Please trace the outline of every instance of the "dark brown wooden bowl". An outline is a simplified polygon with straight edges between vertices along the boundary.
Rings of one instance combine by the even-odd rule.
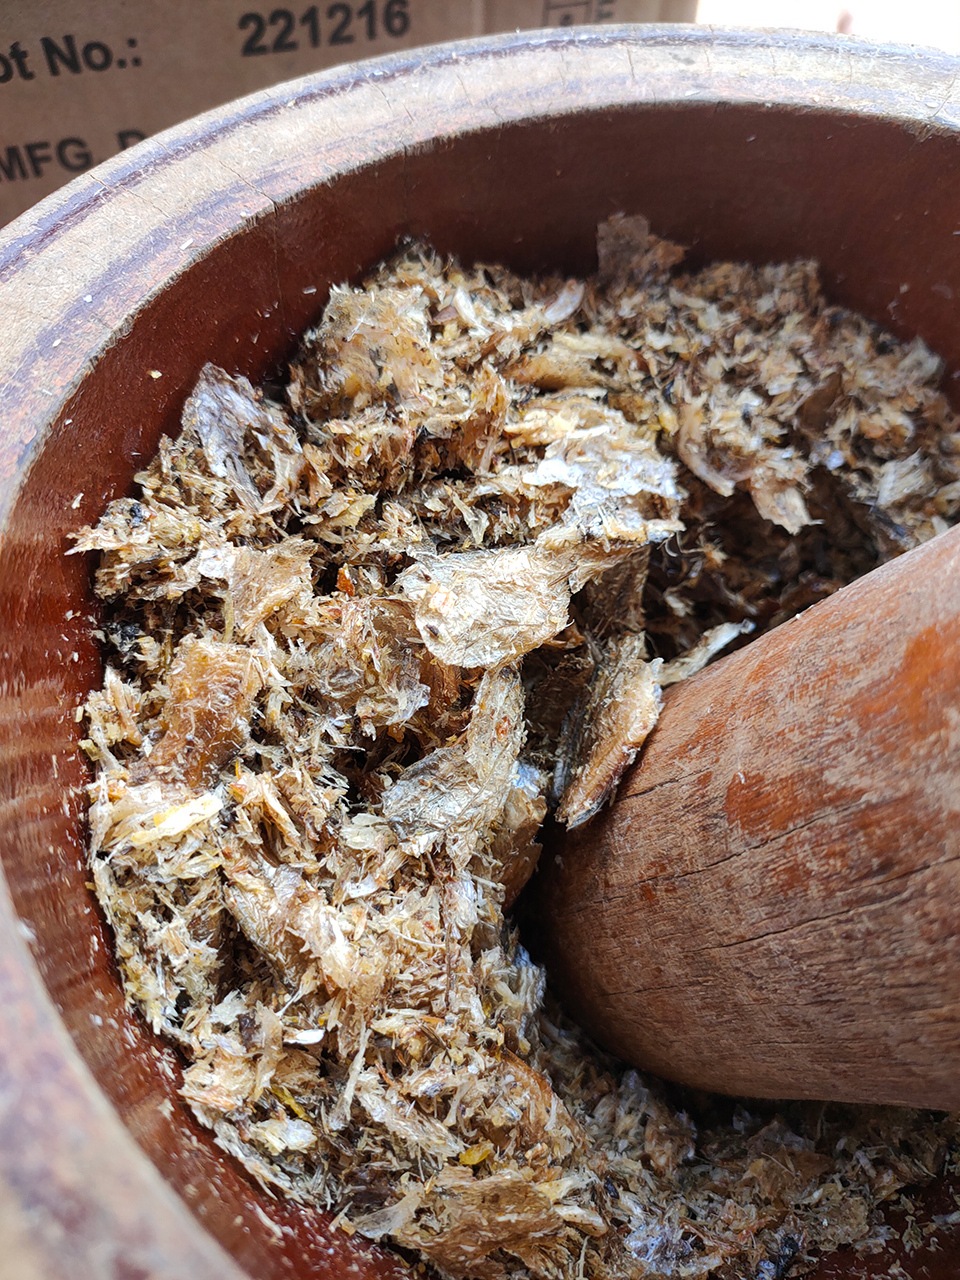
[[[178,1102],[176,1057],[126,1011],[84,864],[84,781],[74,710],[100,678],[89,562],[64,556],[69,532],[96,518],[177,422],[185,396],[208,359],[258,380],[281,367],[301,330],[319,316],[330,284],[357,277],[409,233],[469,259],[500,259],[521,270],[592,268],[595,224],[616,210],[646,212],[656,230],[692,246],[697,258],[819,258],[829,294],[907,335],[919,333],[947,358],[949,387],[960,373],[960,97],[957,59],[839,39],[649,27],[516,36],[445,47],[340,69],[261,93],[164,133],[70,183],[0,235],[0,855],[0,1271],[21,1280],[221,1280],[400,1275],[405,1266],[386,1253],[329,1233],[326,1220],[269,1198],[216,1149]],[[959,1236],[941,1232],[942,1253],[905,1259],[907,1272],[953,1264]],[[857,1273],[849,1256],[826,1263],[820,1275],[886,1274],[889,1258]]]

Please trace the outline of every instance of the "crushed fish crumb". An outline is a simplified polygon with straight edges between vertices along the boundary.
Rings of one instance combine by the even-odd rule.
[[[903,1187],[933,1177],[958,1145],[954,1119],[893,1109],[692,1101],[600,1054],[557,1008],[505,912],[535,868],[545,815],[576,826],[606,803],[658,719],[662,689],[950,525],[960,509],[960,424],[937,386],[942,364],[919,339],[905,344],[822,297],[814,263],[682,270],[683,249],[652,236],[643,218],[618,216],[599,228],[595,277],[524,279],[499,266],[466,267],[409,244],[360,286],[333,289],[319,326],[306,335],[279,400],[210,365],[186,403],[181,436],[163,439],[133,498],[115,500],[75,549],[98,552],[107,659],[103,688],[88,698],[90,865],[131,1004],[185,1055],[181,1096],[254,1177],[310,1206],[331,1209],[343,1229],[413,1250],[444,1276],[551,1280],[799,1274],[816,1256],[851,1241],[866,1249],[885,1238],[878,1206]]]

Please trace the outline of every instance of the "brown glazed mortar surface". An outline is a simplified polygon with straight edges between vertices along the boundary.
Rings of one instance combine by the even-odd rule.
[[[89,563],[65,556],[70,532],[95,519],[177,422],[198,370],[208,359],[255,379],[276,373],[336,281],[355,279],[407,234],[428,236],[439,250],[504,261],[518,269],[590,270],[596,222],[620,209],[647,213],[655,230],[691,245],[696,259],[818,257],[830,295],[943,352],[950,387],[960,371],[960,236],[960,62],[945,56],[829,38],[659,27],[603,28],[487,39],[338,69],[260,93],[157,136],[69,184],[0,233],[0,1109],[0,1275],[23,1280],[224,1280],[401,1275],[405,1265],[382,1250],[329,1234],[325,1218],[276,1201],[254,1186],[193,1122],[177,1098],[177,1059],[124,1009],[110,947],[83,870],[83,782],[74,709],[100,677]],[[939,1253],[902,1255],[909,1276],[956,1276],[960,1233],[942,1229]],[[891,1254],[870,1263],[837,1256],[821,1266],[821,1279],[888,1274]],[[930,1191],[931,1212],[949,1212],[948,1187]]]

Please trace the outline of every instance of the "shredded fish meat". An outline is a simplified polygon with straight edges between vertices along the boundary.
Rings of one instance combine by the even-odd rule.
[[[89,696],[90,863],[131,1005],[184,1052],[183,1100],[256,1178],[372,1238],[408,1248],[449,1278],[591,1280],[797,1274],[824,1251],[883,1238],[879,1204],[958,1156],[956,1119],[904,1110],[692,1100],[603,1056],[561,1014],[506,912],[536,865],[544,817],[579,825],[606,803],[658,719],[662,689],[953,523],[960,511],[960,424],[938,386],[942,364],[919,339],[905,344],[824,298],[812,262],[760,267],[725,262],[684,274],[682,248],[653,236],[644,218],[619,215],[600,227],[595,277],[524,279],[499,266],[464,267],[414,243],[357,286],[333,289],[318,327],[305,335],[282,396],[273,400],[241,378],[208,365],[184,408],[180,437],[163,440],[134,497],[116,500],[75,549],[98,552],[106,667],[103,688]]]

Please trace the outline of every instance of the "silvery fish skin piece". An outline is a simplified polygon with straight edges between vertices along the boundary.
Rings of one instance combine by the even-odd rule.
[[[186,1055],[181,1096],[254,1177],[370,1237],[413,1250],[445,1277],[600,1280],[769,1274],[851,1241],[864,1248],[883,1234],[875,1206],[901,1186],[932,1176],[959,1146],[954,1119],[889,1111],[720,1103],[699,1119],[676,1106],[662,1086],[602,1056],[562,1014],[505,912],[537,865],[544,818],[578,825],[608,801],[658,720],[662,689],[950,524],[960,511],[960,431],[938,384],[940,362],[918,341],[904,344],[823,298],[813,263],[758,267],[725,262],[684,274],[682,248],[653,236],[644,217],[617,215],[599,229],[596,277],[523,279],[502,266],[465,266],[409,245],[357,287],[334,288],[319,326],[304,337],[281,403],[209,365],[185,405],[181,436],[163,440],[134,497],[116,500],[75,549],[100,552],[96,586],[105,603],[105,680],[87,701],[91,877],[112,928],[127,999]]]

